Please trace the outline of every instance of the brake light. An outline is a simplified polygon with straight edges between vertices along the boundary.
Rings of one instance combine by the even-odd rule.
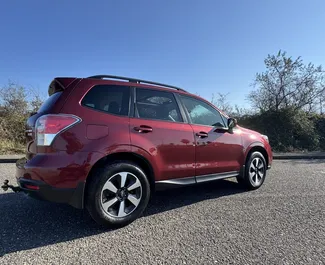
[[[35,190],[39,190],[39,186],[32,185],[26,184],[23,186],[28,189]]]
[[[82,120],[80,118],[73,115],[63,114],[48,114],[50,115],[45,115],[38,118],[36,122],[35,129],[37,144],[39,146],[50,146],[52,143],[55,137],[62,132],[67,129],[70,128]]]

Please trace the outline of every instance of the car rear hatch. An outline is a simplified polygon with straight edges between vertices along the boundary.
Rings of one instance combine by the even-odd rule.
[[[67,99],[72,90],[75,86],[80,80],[76,78],[55,78],[50,84],[48,89],[48,93],[49,97],[46,100],[36,112],[31,113],[29,118],[27,119],[25,135],[26,135],[27,149],[27,153],[26,158],[30,159],[32,155],[36,153],[35,136],[36,136],[35,131],[35,125],[38,118],[46,114],[54,114],[59,113]]]

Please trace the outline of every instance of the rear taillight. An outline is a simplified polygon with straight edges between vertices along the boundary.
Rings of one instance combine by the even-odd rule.
[[[28,189],[35,190],[39,190],[39,186],[32,185],[28,184],[25,184],[24,187]]]
[[[45,115],[38,118],[36,122],[35,129],[37,144],[39,146],[50,146],[57,135],[63,131],[73,126],[82,120],[80,118],[73,115],[63,114],[48,114],[50,115]]]

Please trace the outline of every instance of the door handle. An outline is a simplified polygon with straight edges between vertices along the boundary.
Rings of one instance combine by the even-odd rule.
[[[134,127],[134,130],[140,133],[145,133],[152,132],[153,130],[150,126],[142,125],[138,127]]]
[[[203,138],[208,137],[208,133],[204,132],[199,132],[195,134],[197,135],[196,136],[200,137],[198,138]]]

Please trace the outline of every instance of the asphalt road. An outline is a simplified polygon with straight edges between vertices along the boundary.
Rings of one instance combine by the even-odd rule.
[[[275,161],[264,185],[258,191],[246,192],[241,189],[234,180],[224,180],[198,186],[160,192],[156,194],[144,216],[125,228],[110,231],[106,231],[97,226],[86,213],[67,206],[37,201],[20,194],[0,192],[0,264],[296,264],[325,264],[325,160],[305,161],[295,161]],[[13,182],[14,164],[0,164],[0,176],[1,184],[8,176]]]

